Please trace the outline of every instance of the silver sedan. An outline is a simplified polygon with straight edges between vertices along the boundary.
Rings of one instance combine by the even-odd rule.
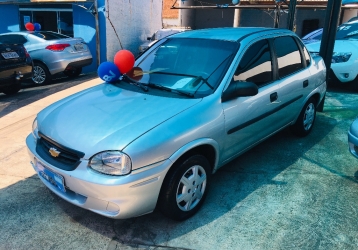
[[[302,42],[293,32],[286,30],[258,28],[220,28],[182,32],[161,40],[144,52],[137,60],[134,68],[115,83],[104,83],[61,100],[42,110],[33,123],[33,130],[26,140],[32,164],[40,179],[50,190],[67,201],[81,207],[111,218],[122,219],[150,213],[157,207],[167,216],[176,220],[184,220],[195,214],[203,204],[211,184],[211,175],[227,163],[278,131],[289,126],[297,136],[307,136],[313,128],[317,108],[321,103],[326,93],[326,69],[321,56],[311,57]]]
[[[32,81],[36,84],[47,84],[51,79],[52,75],[62,72],[71,77],[78,76],[82,71],[82,67],[92,64],[92,55],[87,45],[82,38],[73,38],[57,33],[49,31],[23,31],[21,32],[15,32],[0,34],[0,42],[4,43],[8,42],[12,43],[23,44],[33,60],[34,65]]]

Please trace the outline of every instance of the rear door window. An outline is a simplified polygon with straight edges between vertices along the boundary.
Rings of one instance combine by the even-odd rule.
[[[16,34],[11,34],[13,35],[4,35],[0,36],[0,42],[6,44],[23,44],[27,42],[27,40],[24,36]]]
[[[289,36],[284,36],[286,37],[279,37],[275,39],[274,40],[274,48],[276,52],[277,59],[278,65],[278,70],[279,78],[283,78],[288,75],[292,74],[302,69],[303,68],[303,64],[301,59],[301,55],[298,47],[296,43],[293,38]]]

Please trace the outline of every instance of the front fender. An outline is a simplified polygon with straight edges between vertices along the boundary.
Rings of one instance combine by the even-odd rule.
[[[219,148],[219,144],[214,140],[210,138],[202,138],[198,139],[188,143],[180,148],[169,157],[169,158],[172,162],[176,162],[181,156],[193,149],[197,147],[205,145],[209,145],[213,147],[215,151],[215,160],[213,168],[213,173],[215,173],[218,168],[219,156],[220,149]]]

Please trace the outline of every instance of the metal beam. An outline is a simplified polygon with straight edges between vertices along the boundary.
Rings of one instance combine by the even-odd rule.
[[[214,6],[184,6],[180,7],[176,6],[173,6],[169,9],[221,9],[219,10],[228,9],[275,9],[276,7],[274,4],[270,5],[265,5],[251,4],[253,5],[249,5],[229,6],[222,5]],[[296,5],[297,10],[298,9],[325,9],[328,7],[325,5]],[[358,3],[357,5],[351,6],[341,6],[341,9],[358,9]],[[288,6],[282,4],[281,9],[288,9]],[[341,3],[341,0],[337,0],[340,1]]]
[[[340,12],[341,12],[341,4],[342,0],[328,0],[328,1],[325,18],[320,49],[319,53],[323,58],[325,62],[327,69],[330,69],[332,57],[335,41],[336,33],[338,25]]]
[[[287,29],[292,30],[293,30],[294,26],[294,22],[295,14],[296,10],[297,0],[290,0],[289,4],[288,8],[289,7],[288,15],[287,20]]]

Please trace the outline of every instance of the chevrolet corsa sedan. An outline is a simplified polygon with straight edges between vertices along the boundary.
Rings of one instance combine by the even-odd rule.
[[[321,103],[326,91],[326,69],[321,56],[311,57],[302,42],[294,33],[287,30],[259,28],[218,28],[183,32],[161,40],[151,47],[136,60],[134,71],[112,84],[104,83],[75,94],[53,104],[41,111],[33,123],[33,130],[26,140],[33,166],[42,182],[53,192],[67,201],[81,207],[111,218],[124,219],[149,213],[157,208],[170,218],[183,220],[195,214],[203,203],[211,184],[211,174],[236,157],[285,127],[291,127],[293,132],[299,136],[309,135],[314,124],[317,106]]]

